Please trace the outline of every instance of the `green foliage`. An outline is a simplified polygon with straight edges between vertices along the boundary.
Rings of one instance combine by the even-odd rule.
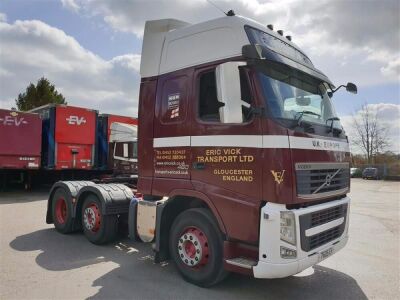
[[[19,94],[17,99],[15,100],[18,110],[22,111],[26,111],[40,106],[52,103],[57,104],[67,104],[63,95],[57,92],[54,85],[51,84],[46,78],[42,77],[37,82],[36,86],[32,83],[27,87],[25,92]]]

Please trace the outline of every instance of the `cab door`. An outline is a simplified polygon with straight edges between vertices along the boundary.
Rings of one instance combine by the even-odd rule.
[[[194,86],[192,96],[193,102],[191,136],[192,163],[191,170],[191,180],[195,189],[207,195],[215,206],[223,221],[229,237],[243,241],[256,243],[258,241],[259,211],[262,193],[262,139],[260,118],[253,115],[249,106],[256,106],[256,100],[253,96],[252,83],[246,67],[238,67],[238,83],[240,90],[240,97],[245,103],[237,107],[241,112],[236,119],[229,112],[228,108],[218,100],[217,83],[218,69],[216,65],[196,69],[194,73]],[[227,82],[232,89],[234,82]]]

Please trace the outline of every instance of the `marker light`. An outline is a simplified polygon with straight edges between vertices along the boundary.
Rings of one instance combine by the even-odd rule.
[[[277,33],[282,36],[283,36],[283,30],[278,30]]]
[[[274,28],[272,24],[267,25],[267,29],[268,28],[271,30],[275,29]]]

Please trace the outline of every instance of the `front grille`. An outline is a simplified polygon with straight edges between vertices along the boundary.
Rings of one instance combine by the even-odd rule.
[[[296,171],[297,193],[299,197],[308,198],[317,198],[326,195],[331,196],[346,193],[349,187],[350,178],[349,169],[349,163],[298,163],[295,167]]]
[[[327,243],[335,239],[340,237],[342,233],[340,229],[340,225],[324,232],[322,232],[313,236],[309,238],[309,244],[310,250],[314,249]]]
[[[302,215],[299,216],[300,228],[301,246],[302,250],[307,252],[317,248],[333,240],[339,238],[343,234],[345,227],[346,223],[347,211],[347,204],[344,204],[336,206],[330,208]],[[344,217],[344,222],[340,225],[327,230],[308,237],[305,234],[306,230]]]
[[[315,212],[311,214],[311,222],[310,227],[314,227],[340,218],[346,214],[347,210],[347,205],[345,209],[343,206],[338,206],[331,208],[320,211]]]

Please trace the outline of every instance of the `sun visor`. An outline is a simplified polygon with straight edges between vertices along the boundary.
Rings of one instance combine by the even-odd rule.
[[[276,52],[268,47],[257,44],[249,44],[242,47],[242,53],[243,57],[251,60],[255,60],[254,63],[257,63],[257,60],[267,61],[271,61],[277,63],[283,64],[307,74],[329,84],[330,88],[335,88],[334,84],[330,80],[327,76],[317,69],[314,68],[309,65],[305,65],[299,62],[285,56]]]

